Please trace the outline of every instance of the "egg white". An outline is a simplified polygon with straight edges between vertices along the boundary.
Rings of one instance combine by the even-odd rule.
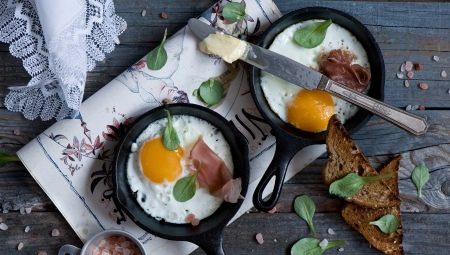
[[[150,124],[140,135],[130,149],[131,152],[127,163],[127,178],[131,189],[137,196],[137,201],[144,211],[156,219],[179,224],[186,223],[185,219],[188,214],[193,213],[197,219],[203,219],[214,213],[224,200],[213,196],[204,188],[198,188],[194,197],[186,202],[177,202],[173,196],[172,191],[176,181],[172,183],[166,182],[161,184],[153,183],[147,179],[139,168],[138,148],[146,141],[160,136],[167,123],[167,118],[163,118]],[[184,115],[177,115],[173,117],[173,125],[178,134],[180,141],[180,145],[183,149],[185,153],[184,157],[188,157],[187,153],[189,148],[202,136],[204,141],[224,162],[233,174],[233,162],[230,147],[220,131],[215,127],[209,123],[196,117]],[[181,160],[182,172],[180,178],[189,174],[185,159]]]
[[[315,22],[325,21],[323,20],[309,20],[292,25],[276,36],[269,49],[282,55],[290,58],[311,68],[318,70],[318,57],[325,53],[335,49],[343,49],[351,52],[356,56],[351,64],[358,64],[369,69],[370,66],[366,52],[360,42],[346,29],[334,23],[329,26],[324,41],[317,47],[309,49],[300,46],[295,43],[293,39],[294,34],[298,29]],[[300,87],[283,80],[269,73],[261,72],[261,86],[268,103],[271,108],[283,121],[288,122],[287,113],[287,106],[296,94],[304,88]],[[358,107],[341,99],[332,96],[335,106],[337,118],[343,123],[356,114]]]

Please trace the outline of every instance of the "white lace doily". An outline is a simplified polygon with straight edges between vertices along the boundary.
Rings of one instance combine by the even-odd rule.
[[[39,117],[43,120],[48,120],[53,118],[60,119],[71,117],[76,117],[82,100],[87,71],[91,71],[95,66],[96,61],[104,60],[105,54],[113,51],[116,43],[119,43],[118,37],[126,28],[126,22],[115,13],[113,0],[0,0],[0,41],[10,44],[10,49],[11,54],[21,59],[26,70],[32,77],[27,86],[19,87],[11,87],[10,91],[5,100],[5,106],[12,111],[21,112],[28,119],[34,119]]]

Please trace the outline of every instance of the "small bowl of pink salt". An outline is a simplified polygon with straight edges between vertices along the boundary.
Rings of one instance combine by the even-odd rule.
[[[142,244],[138,239],[129,233],[121,230],[105,230],[95,235],[85,243],[85,244],[81,249],[72,245],[63,245],[59,251],[58,255],[147,255]]]

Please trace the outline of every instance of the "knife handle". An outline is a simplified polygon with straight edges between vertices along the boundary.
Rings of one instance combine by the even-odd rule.
[[[322,86],[320,86],[321,89],[347,101],[359,106],[388,121],[410,132],[415,135],[420,135],[425,134],[428,128],[428,125],[425,118],[415,115],[403,110],[394,107],[372,98],[366,95],[351,89],[339,83],[329,80]]]

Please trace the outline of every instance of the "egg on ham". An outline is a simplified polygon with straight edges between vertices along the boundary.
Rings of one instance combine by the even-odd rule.
[[[127,164],[127,179],[132,192],[136,194],[137,201],[144,211],[158,220],[179,224],[191,222],[195,218],[196,222],[211,215],[219,208],[223,201],[236,202],[240,192],[240,185],[235,187],[241,179],[232,179],[234,169],[230,147],[220,130],[204,120],[192,116],[182,115],[174,115],[172,123],[181,143],[178,149],[171,151],[164,147],[161,135],[167,124],[167,118],[161,119],[150,124],[139,136],[132,147]],[[177,180],[194,172],[198,171],[197,179],[198,187],[193,198],[184,202],[176,201],[173,195],[173,188]]]
[[[321,71],[334,80],[342,83],[347,82],[351,78],[357,81],[352,81],[355,86],[348,86],[363,92],[368,88],[370,79],[370,67],[367,55],[362,45],[348,30],[334,23],[328,28],[324,41],[318,46],[312,49],[304,48],[296,44],[293,39],[294,34],[298,29],[315,22],[320,22],[324,20],[309,20],[290,26],[276,36],[269,49],[314,69]],[[307,90],[283,80],[269,73],[261,72],[261,87],[270,107],[283,121],[291,124],[299,129],[310,132],[320,132],[326,130],[328,121],[332,115],[336,114],[338,119],[343,123],[356,114],[358,107],[341,99],[335,97],[326,92],[318,90]],[[364,86],[358,87],[359,83]]]

